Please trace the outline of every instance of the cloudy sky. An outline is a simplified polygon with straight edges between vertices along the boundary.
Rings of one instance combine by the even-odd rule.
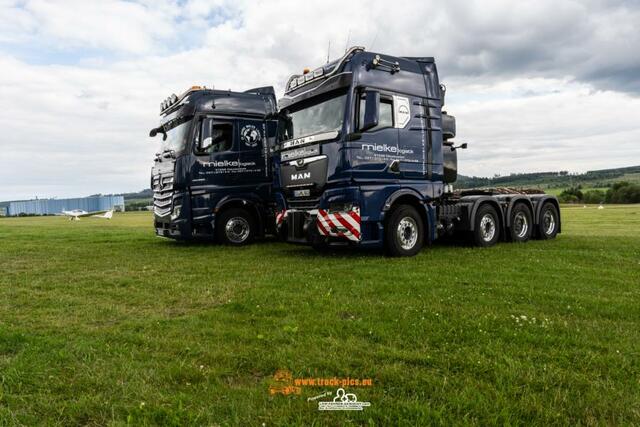
[[[158,103],[172,92],[178,93],[195,84],[242,90],[257,86],[274,85],[279,96],[289,74],[325,63],[329,41],[331,58],[340,57],[347,45],[364,45],[367,49],[395,55],[435,56],[442,81],[447,85],[447,110],[458,118],[458,140],[469,143],[469,149],[460,156],[461,174],[483,176],[527,171],[568,170],[575,172],[640,164],[640,2],[632,0],[592,1],[448,1],[335,1],[309,2],[221,0],[173,1],[169,0],[23,1],[0,0],[0,196],[0,200],[135,191],[146,188],[156,142],[146,136],[158,119]]]

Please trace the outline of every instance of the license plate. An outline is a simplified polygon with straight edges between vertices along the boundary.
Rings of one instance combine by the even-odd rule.
[[[305,157],[313,156],[319,154],[319,145],[314,145],[316,146],[303,147],[282,152],[281,155],[281,161],[287,161]]]
[[[310,189],[303,189],[299,190],[294,190],[294,197],[309,197],[310,195]]]

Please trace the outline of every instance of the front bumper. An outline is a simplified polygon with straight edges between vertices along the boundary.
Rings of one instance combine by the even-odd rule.
[[[157,236],[183,240],[192,238],[192,228],[190,220],[188,200],[188,195],[184,193],[174,193],[170,199],[171,203],[167,205],[165,209],[161,211],[154,207],[154,222],[155,232]]]
[[[286,228],[287,241],[294,243],[343,242],[358,243],[362,240],[360,211],[357,206],[347,211],[329,211],[328,209],[300,210],[295,209],[279,212],[277,216],[276,226]]]
[[[178,239],[189,239],[191,236],[190,224],[185,220],[179,220],[173,221],[168,217],[155,217],[154,222],[155,232],[157,236]]]

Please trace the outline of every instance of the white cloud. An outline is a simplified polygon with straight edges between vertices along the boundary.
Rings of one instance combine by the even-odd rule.
[[[199,1],[146,1],[56,2],[38,0],[0,3],[0,117],[1,137],[0,178],[4,184],[0,200],[38,196],[65,196],[137,190],[146,187],[155,143],[146,136],[158,118],[158,101],[195,83],[239,90],[273,84],[280,94],[289,74],[325,62],[329,40],[333,59],[341,54],[347,44],[361,44],[389,54],[436,56],[442,79],[448,86],[447,109],[458,118],[459,140],[470,142],[470,149],[460,155],[461,173],[480,175],[521,171],[568,169],[574,171],[639,164],[640,117],[638,63],[639,33],[635,30],[640,8],[619,2],[612,6],[601,2],[538,2],[515,6],[510,2],[495,1],[472,4],[465,2],[440,3],[425,1],[409,3],[325,1],[320,5],[283,1],[263,2]]]
[[[167,39],[175,34],[173,20],[177,14],[176,7],[160,2],[147,5],[116,0],[102,0],[98,2],[91,2],[80,0],[53,1],[49,0],[31,0],[25,4],[25,10],[30,12],[38,24],[36,31],[45,39],[50,39],[69,47],[100,48],[131,53],[148,53],[156,46],[156,40]]]
[[[580,172],[601,168],[637,165],[640,161],[640,126],[637,120],[640,114],[640,99],[620,92],[596,91],[584,84],[562,80],[537,78],[533,79],[517,79],[490,86],[456,86],[457,90],[463,90],[466,101],[450,97],[447,107],[457,118],[459,140],[469,142],[469,149],[460,155],[460,173],[467,175],[478,175],[507,174],[512,172],[568,170]]]

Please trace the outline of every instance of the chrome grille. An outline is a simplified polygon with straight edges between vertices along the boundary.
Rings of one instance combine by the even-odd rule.
[[[154,193],[153,198],[154,213],[158,216],[163,217],[171,214],[173,193],[173,183],[174,179],[172,174],[158,174],[153,176],[152,181],[152,188]]]
[[[287,209],[297,209],[308,210],[317,209],[319,206],[320,198],[319,197],[315,198],[286,198],[287,204]]]

